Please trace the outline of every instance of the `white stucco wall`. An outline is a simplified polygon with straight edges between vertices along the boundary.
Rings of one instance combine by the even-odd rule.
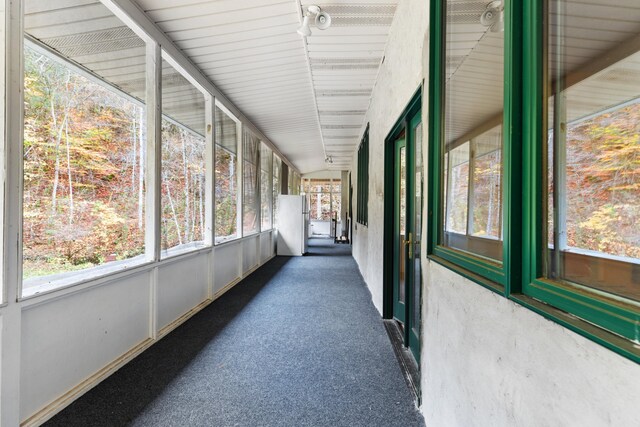
[[[640,426],[640,366],[593,342],[553,322],[466,279],[442,266],[424,259],[421,367],[422,410],[428,427],[483,426]],[[383,183],[384,139],[427,72],[427,55],[428,1],[400,0],[385,53],[385,57],[361,132],[370,122],[370,172],[369,193],[369,227],[354,224],[353,254],[371,292],[375,306],[382,313],[383,273]],[[357,155],[351,165],[355,201],[357,199]],[[423,120],[426,128],[426,92],[423,101]],[[426,131],[423,163],[427,164]]]
[[[369,138],[370,154],[369,181],[368,227],[354,222],[353,253],[363,276],[369,285],[375,306],[382,312],[383,220],[384,175],[384,140],[420,85],[423,79],[423,42],[428,22],[428,2],[424,0],[401,0],[398,5],[385,51],[385,59],[380,68],[378,76],[360,134],[364,133],[367,123],[370,123]],[[357,198],[357,155],[353,156],[352,169],[354,210]]]
[[[427,271],[427,296],[424,300],[423,370],[423,410],[428,426],[636,426],[640,425],[640,366],[629,360],[533,312],[478,285],[431,261]]]

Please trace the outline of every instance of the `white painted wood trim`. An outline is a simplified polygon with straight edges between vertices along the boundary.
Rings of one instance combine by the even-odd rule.
[[[4,198],[2,208],[2,255],[1,259],[3,292],[5,306],[0,311],[0,426],[18,426],[20,418],[20,392],[22,312],[18,300],[21,293],[22,271],[22,222],[23,136],[22,126],[23,120],[23,25],[22,2],[6,0],[3,3],[5,35],[5,45],[2,87],[5,93],[2,99],[5,115],[2,150],[0,157],[2,164],[2,179]]]

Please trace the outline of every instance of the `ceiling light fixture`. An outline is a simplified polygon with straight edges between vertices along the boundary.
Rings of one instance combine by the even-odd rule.
[[[308,14],[304,16],[302,25],[297,29],[297,31],[300,35],[305,36],[309,36],[312,34],[311,30],[309,26],[309,16]]]
[[[304,14],[302,25],[297,29],[298,34],[308,37],[312,34],[309,24],[309,17],[315,14],[315,19],[314,21],[317,28],[321,30],[324,30],[330,27],[332,22],[331,16],[327,13],[321,10],[320,6],[314,5],[307,6],[307,10]]]
[[[480,17],[480,22],[483,26],[490,27],[491,32],[500,32],[504,31],[504,8],[502,0],[494,0],[487,4],[485,10]]]

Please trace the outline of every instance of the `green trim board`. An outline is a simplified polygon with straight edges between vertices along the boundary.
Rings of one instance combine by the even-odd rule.
[[[428,165],[427,212],[428,229],[427,252],[430,259],[493,291],[498,293],[636,362],[640,362],[640,306],[635,302],[615,297],[582,286],[544,278],[544,257],[547,228],[546,195],[547,164],[546,141],[547,95],[545,89],[548,85],[546,70],[545,0],[507,1],[505,7],[504,165],[503,222],[504,256],[502,266],[461,251],[439,245],[443,221],[441,185],[443,180],[444,86],[446,0],[430,2],[429,98],[428,137],[429,161]]]

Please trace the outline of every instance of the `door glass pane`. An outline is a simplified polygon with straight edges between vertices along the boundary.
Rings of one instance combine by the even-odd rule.
[[[413,262],[414,266],[413,292],[412,293],[413,297],[411,315],[411,326],[414,331],[419,331],[421,288],[422,281],[421,270],[421,244],[422,218],[423,194],[423,180],[422,176],[423,172],[422,153],[422,124],[418,124],[414,130],[415,152],[415,200],[413,208],[414,214],[414,258]]]
[[[640,56],[637,45],[637,37],[640,32],[640,2],[625,0],[613,0],[599,7],[587,7],[582,1],[550,1],[550,18],[548,32],[548,71],[550,84],[548,88],[548,153],[550,157],[548,210],[549,231],[547,275],[640,302],[640,158]],[[581,31],[590,31],[590,44],[581,43]]]
[[[405,302],[405,262],[406,214],[407,197],[406,190],[406,151],[404,146],[400,148],[399,157],[399,224],[399,243],[400,247],[398,248],[399,260],[399,301],[403,303]]]

